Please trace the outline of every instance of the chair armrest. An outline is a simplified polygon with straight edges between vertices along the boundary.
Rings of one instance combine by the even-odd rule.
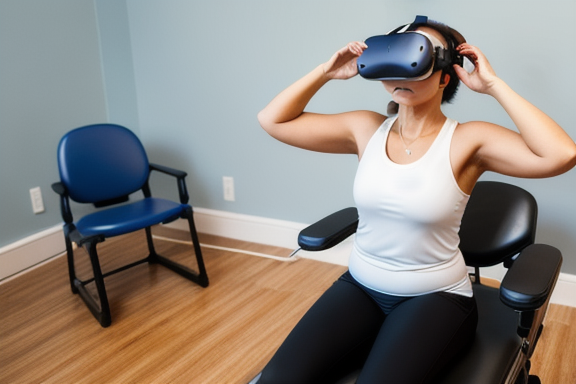
[[[51,185],[51,186],[54,192],[56,192],[58,195],[63,196],[67,195],[67,190],[65,186],[62,182],[56,182]]]
[[[151,170],[153,170],[161,172],[178,178],[185,178],[187,175],[187,173],[183,171],[175,169],[161,165],[152,163],[149,164]]]
[[[309,251],[317,251],[329,249],[344,240],[357,231],[358,219],[357,208],[351,207],[339,211],[328,216],[302,230],[299,234],[298,239],[298,243],[301,249]]]
[[[562,262],[562,256],[559,250],[551,246],[543,244],[534,244],[525,248],[519,255],[507,272],[501,284],[500,293],[500,298],[503,303],[512,308],[518,311],[531,311],[539,308],[546,303],[553,290],[559,275]]]
[[[57,182],[52,184],[53,191],[57,193],[60,197],[60,202],[61,214],[63,219],[66,224],[73,223],[73,216],[71,210],[68,192],[66,186],[61,182]]]
[[[157,164],[149,163],[150,171],[157,171],[177,178],[177,182],[180,201],[183,204],[188,204],[189,198],[185,181],[185,177],[188,176],[186,172]]]

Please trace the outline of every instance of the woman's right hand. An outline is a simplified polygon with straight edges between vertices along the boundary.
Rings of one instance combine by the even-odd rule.
[[[348,79],[355,76],[358,72],[357,67],[357,59],[368,46],[363,42],[356,41],[348,44],[336,52],[329,61],[323,64],[323,70],[325,75],[330,79]]]
[[[278,94],[258,115],[259,124],[273,137],[280,141],[293,146],[317,152],[360,154],[373,133],[383,121],[385,117],[375,112],[365,111],[355,111],[338,114],[313,113],[304,111],[311,98],[329,81],[333,79],[349,79],[358,73],[356,65],[357,59],[367,47],[363,42],[352,42],[335,53],[327,63],[317,65],[314,69]]]

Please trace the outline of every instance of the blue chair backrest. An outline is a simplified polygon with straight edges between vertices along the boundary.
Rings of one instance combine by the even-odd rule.
[[[72,200],[83,203],[93,203],[116,199],[130,194],[142,188],[148,179],[149,171],[149,164],[147,156],[141,143],[134,133],[122,126],[111,124],[96,124],[77,128],[67,133],[61,140],[58,147],[58,162],[61,181],[66,187]]]

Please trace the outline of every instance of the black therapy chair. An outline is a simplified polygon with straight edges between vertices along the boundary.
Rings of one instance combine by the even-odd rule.
[[[475,340],[470,349],[464,352],[458,360],[438,376],[434,383],[443,384],[461,384],[540,383],[539,377],[529,375],[530,359],[543,328],[542,322],[554,287],[558,277],[562,260],[561,253],[556,248],[542,244],[534,244],[537,216],[537,203],[531,194],[516,186],[498,182],[479,182],[474,189],[463,217],[460,233],[462,251],[468,266],[474,268],[473,278],[473,289],[478,304],[479,322]],[[358,222],[356,208],[348,208],[329,216],[301,231],[298,240],[301,249],[312,251],[328,249],[355,232]],[[503,263],[508,269],[499,289],[481,284],[479,268]],[[338,383],[354,383],[356,375],[352,373]]]
[[[145,262],[161,264],[203,287],[208,286],[208,280],[194,223],[192,207],[187,204],[189,199],[185,181],[186,173],[158,165],[149,163],[146,153],[139,139],[127,128],[112,124],[97,124],[78,128],[67,133],[60,141],[57,154],[61,181],[52,185],[53,190],[60,195],[61,211],[64,222],[64,232],[70,281],[72,292],[80,295],[92,313],[103,327],[111,325],[111,314],[103,278]],[[161,223],[167,223],[182,217],[188,220],[198,271],[194,271],[157,254],[152,239],[151,226]],[[145,229],[149,252],[146,258],[106,273],[102,272],[97,252],[97,245],[108,238]],[[179,203],[151,196],[148,180],[151,171],[158,171],[175,177],[180,199]],[[94,277],[82,282],[76,275],[72,242],[85,247],[89,255]],[[89,203],[100,209],[75,221],[72,214],[70,200],[80,203]],[[144,197],[128,203],[129,195],[141,190]],[[85,285],[95,283],[98,298],[94,299]]]

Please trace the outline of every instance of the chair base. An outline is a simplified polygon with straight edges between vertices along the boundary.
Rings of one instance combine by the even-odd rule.
[[[177,273],[187,279],[205,288],[209,285],[209,280],[206,272],[198,274],[186,267],[172,261],[160,255],[155,254],[154,256],[149,256],[149,258],[143,261],[148,261],[151,263],[157,263]]]
[[[192,216],[191,208],[189,212],[185,212],[183,216],[188,219],[195,254],[199,272],[195,272],[183,265],[175,262],[156,253],[150,227],[145,228],[149,252],[148,257],[106,273],[102,273],[96,248],[98,244],[106,239],[102,236],[96,236],[85,238],[80,235],[73,225],[65,226],[64,230],[67,252],[71,289],[74,294],[79,294],[82,299],[92,314],[103,328],[110,326],[111,322],[111,314],[104,282],[104,278],[147,262],[161,265],[173,271],[204,288],[208,286],[209,282]],[[76,277],[72,241],[80,245],[84,245],[88,252],[93,272],[93,278],[86,280],[81,280]],[[85,286],[93,282],[96,284],[97,298]]]
[[[111,325],[111,314],[104,285],[103,279],[107,277],[144,263],[152,263],[162,265],[204,288],[208,286],[209,282],[207,274],[198,274],[189,269],[162,256],[155,254],[146,258],[124,266],[101,275],[101,284],[102,288],[99,289],[98,279],[93,278],[83,281],[77,278],[74,278],[72,291],[80,296],[92,314],[104,329]],[[85,286],[95,281],[96,283],[99,299],[94,298],[93,294]]]

